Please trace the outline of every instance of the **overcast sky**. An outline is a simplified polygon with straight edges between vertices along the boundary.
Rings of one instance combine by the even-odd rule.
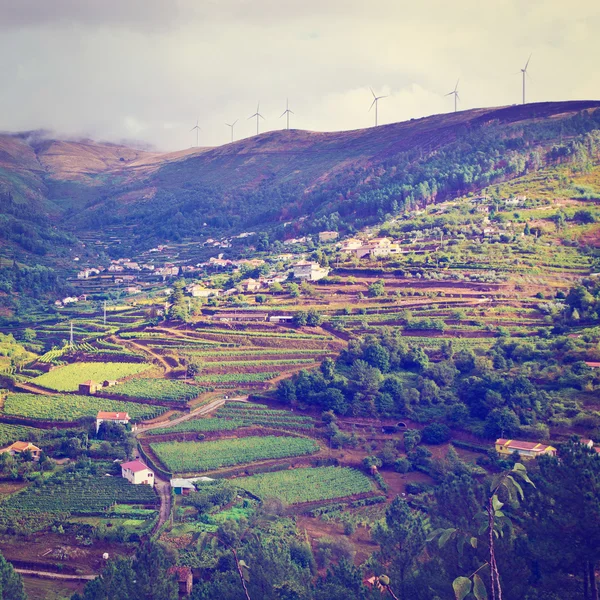
[[[530,59],[527,101],[600,99],[600,3],[596,0],[295,0],[0,0],[0,130],[13,131],[47,128],[66,136],[85,136],[108,141],[139,140],[162,150],[178,150],[195,144],[195,134],[189,131],[199,117],[200,145],[218,145],[229,141],[229,130],[224,123],[237,119],[236,138],[251,136],[256,130],[256,122],[248,119],[260,99],[261,131],[282,128],[286,119],[280,117],[289,96],[292,128],[324,131],[363,128],[374,124],[370,87],[385,98],[379,104],[379,124],[453,110],[452,96],[445,97],[459,79],[460,109],[518,103],[521,98],[520,68]]]

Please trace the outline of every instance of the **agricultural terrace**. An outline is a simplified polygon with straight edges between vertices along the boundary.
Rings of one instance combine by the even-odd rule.
[[[144,504],[157,505],[158,499],[153,487],[146,485],[133,485],[120,476],[105,476],[104,472],[96,473],[74,470],[56,474],[52,476],[39,485],[27,488],[10,499],[0,503],[0,513],[13,506],[22,512],[39,513],[55,512],[77,514],[91,514],[108,510],[113,504]]]
[[[65,392],[77,391],[79,384],[87,380],[99,382],[106,380],[116,380],[151,369],[151,365],[143,363],[109,362],[81,362],[70,364],[57,368],[34,379],[33,383],[49,389]]]
[[[319,451],[319,445],[313,440],[299,437],[281,436],[265,436],[224,439],[216,441],[200,442],[160,442],[150,444],[151,449],[163,464],[171,471],[175,473],[200,472],[262,460],[292,457],[311,454]]]
[[[184,403],[198,396],[201,391],[198,387],[174,380],[160,379],[132,379],[110,389],[110,394],[124,397],[154,400],[177,403]]]
[[[314,428],[314,418],[295,414],[287,410],[273,410],[264,405],[256,404],[231,402],[222,407],[217,411],[216,416],[222,419],[232,419],[245,425],[257,425],[295,429],[310,429]]]
[[[372,483],[364,474],[352,468],[328,466],[330,467],[302,468],[264,473],[237,479],[235,485],[262,499],[274,497],[279,499],[286,504],[295,504],[323,500],[337,499],[373,491]]]
[[[65,395],[42,395],[26,393],[9,393],[6,398],[2,412],[7,415],[11,415],[40,420],[55,421],[74,421],[86,417],[95,417],[99,410],[122,412],[128,412],[131,418],[135,420],[148,419],[158,416],[168,410],[166,407],[107,399],[93,396],[85,396],[73,394]]]
[[[36,440],[42,432],[41,430],[31,427],[1,423],[0,424],[0,447],[3,447],[16,441],[25,441]]]
[[[234,430],[244,426],[244,421],[236,419],[212,418],[202,418],[198,419],[192,419],[185,421],[171,427],[163,427],[155,429],[149,429],[146,433],[150,435],[161,435],[177,433],[200,432],[227,431]]]

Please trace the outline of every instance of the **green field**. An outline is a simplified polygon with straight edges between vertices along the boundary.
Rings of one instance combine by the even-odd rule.
[[[146,485],[133,485],[120,476],[107,477],[102,471],[95,474],[74,471],[54,475],[39,486],[30,487],[0,504],[0,514],[6,509],[15,508],[23,512],[44,513],[53,512],[77,514],[87,514],[106,511],[110,506],[116,503],[127,504],[156,504],[158,499],[153,487]]]
[[[292,504],[345,497],[372,491],[373,487],[369,479],[360,472],[354,469],[345,467],[319,467],[315,468],[303,468],[259,474],[236,480],[235,485],[261,498],[275,497],[287,504]]]
[[[163,401],[178,403],[184,403],[198,396],[201,391],[198,387],[178,381],[163,379],[134,379],[109,389],[111,395]]]
[[[66,365],[53,370],[34,379],[33,383],[53,390],[66,392],[78,390],[78,385],[89,379],[100,383],[105,380],[116,380],[148,370],[152,366],[145,363],[107,362],[80,362]]]
[[[1,423],[0,424],[0,447],[3,447],[16,441],[28,441],[37,439],[38,435],[42,433],[42,430],[30,427]]]
[[[244,421],[235,419],[229,420],[218,418],[204,418],[202,419],[195,419],[182,422],[172,427],[149,430],[147,433],[151,435],[160,435],[173,433],[190,432],[203,432],[227,430],[234,430],[240,427],[244,426]]]
[[[68,395],[41,395],[25,393],[9,393],[4,403],[3,412],[8,415],[20,416],[34,419],[54,421],[72,421],[85,417],[95,417],[99,410],[122,412],[128,412],[132,419],[152,418],[159,415],[169,409],[165,407],[106,399],[98,397],[72,394]]]
[[[253,462],[259,460],[272,459],[299,456],[313,453],[319,451],[319,446],[314,440],[287,436],[267,436],[263,437],[251,437],[204,442],[164,442],[154,443],[150,445],[153,451],[163,464],[174,473],[199,472]]]

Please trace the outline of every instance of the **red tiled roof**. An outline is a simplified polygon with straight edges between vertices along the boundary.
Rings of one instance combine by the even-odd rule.
[[[129,420],[130,418],[127,412],[111,412],[99,411],[97,415],[97,419],[110,420]]]
[[[496,441],[496,444],[501,445],[514,450],[520,450],[531,451],[535,450],[541,452],[551,447],[537,442],[530,442],[515,440],[505,439],[501,438]]]
[[[600,368],[600,362],[586,361],[586,365],[593,368]]]
[[[134,460],[121,464],[122,469],[126,469],[131,471],[135,473],[144,470],[151,470],[142,461],[138,460]]]
[[[36,446],[28,442],[16,441],[9,448],[16,451],[20,452],[28,450],[28,449],[35,450],[39,451],[40,449]]]

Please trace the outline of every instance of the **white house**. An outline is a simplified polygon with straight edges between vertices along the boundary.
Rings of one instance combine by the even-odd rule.
[[[321,267],[317,262],[307,262],[303,261],[295,264],[293,270],[294,277],[298,279],[305,279],[311,281],[316,281],[328,276],[330,268]]]
[[[98,433],[101,423],[106,421],[109,422],[124,424],[125,425],[129,423],[130,417],[127,412],[111,412],[99,411],[97,415],[96,422],[96,430]]]
[[[154,486],[154,472],[141,461],[139,460],[134,460],[121,464],[122,473],[122,477],[134,484],[145,484]]]

